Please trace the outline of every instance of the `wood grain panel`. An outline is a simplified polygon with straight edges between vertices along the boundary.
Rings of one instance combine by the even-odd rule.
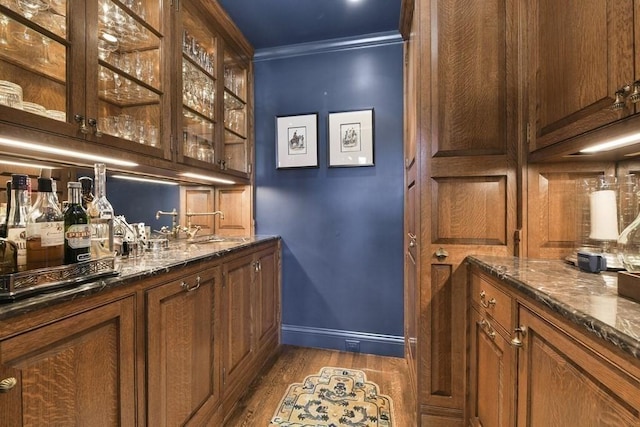
[[[215,218],[215,229],[217,234],[225,236],[247,236],[251,234],[253,228],[252,224],[253,212],[251,202],[251,186],[238,186],[236,187],[225,187],[216,189],[216,209],[221,210],[224,214],[224,220],[217,216]]]
[[[640,398],[637,392],[638,382],[617,366],[610,363],[584,346],[576,339],[567,337],[564,333],[525,308],[520,308],[520,323],[527,327],[527,334],[524,348],[519,352],[518,375],[518,425],[597,426],[636,426],[640,424],[640,416],[637,411],[640,406]]]
[[[503,0],[455,0],[437,2],[437,20],[438,24],[437,51],[433,53],[438,59],[436,100],[437,109],[433,112],[437,125],[431,149],[433,156],[500,154],[506,152],[507,113],[506,58],[506,6]]]
[[[256,330],[257,346],[261,347],[266,344],[271,336],[278,333],[279,323],[280,291],[278,277],[278,258],[273,250],[271,249],[256,255],[259,265],[259,283],[256,283],[256,315],[257,323]]]
[[[529,149],[535,150],[569,138],[618,120],[623,116],[629,114],[629,110],[614,111],[609,108],[613,104],[615,91],[624,85],[633,81],[634,72],[633,53],[633,1],[573,0],[569,1],[538,0],[528,3],[528,17],[524,24],[529,30],[528,47],[531,75],[529,110],[535,113],[530,122],[535,130],[535,137]],[[569,16],[573,25],[565,25]]]
[[[440,396],[452,396],[452,355],[453,349],[451,323],[453,312],[452,282],[451,277],[452,273],[450,265],[433,265],[432,270],[432,278],[431,282],[432,290],[430,326],[431,330],[431,379],[430,394]]]
[[[528,172],[528,192],[527,196],[528,214],[528,256],[535,258],[555,258],[562,259],[573,253],[577,233],[578,207],[577,188],[578,180],[593,177],[604,174],[615,174],[614,164],[600,163],[564,163],[562,164],[537,164],[529,165]]]
[[[506,210],[507,198],[506,177],[502,176],[468,177],[434,178],[432,182],[433,203],[432,238],[433,243],[506,245],[506,222],[507,214]]]
[[[71,317],[0,342],[1,365],[20,370],[20,388],[12,391],[22,391],[22,426],[61,425],[78,425],[107,426],[120,425],[133,426],[135,422],[134,362],[133,297],[96,308],[90,312]]]
[[[181,186],[180,191],[181,204],[179,224],[187,227],[188,220],[185,214],[189,212],[213,212],[215,207],[214,194],[214,189],[211,187],[187,187]],[[201,227],[199,235],[214,234],[214,217],[209,215],[204,216],[191,216],[191,223],[192,227],[197,225]]]

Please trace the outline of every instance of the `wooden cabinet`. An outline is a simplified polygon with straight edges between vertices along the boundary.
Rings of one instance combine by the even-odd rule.
[[[521,26],[525,30],[523,51],[525,56],[528,88],[527,106],[528,110],[529,150],[533,152],[548,147],[548,149],[533,155],[532,159],[543,160],[546,152],[557,156],[577,153],[582,148],[612,137],[633,132],[634,125],[620,120],[636,114],[640,86],[633,86],[640,77],[638,66],[638,54],[640,50],[640,39],[638,35],[638,13],[640,3],[633,0],[609,0],[569,1],[537,0],[527,3]],[[596,129],[603,130],[591,137],[586,133]],[[620,121],[620,126],[604,127]],[[568,141],[577,136],[582,136],[577,141]],[[613,106],[620,101],[618,108]],[[564,144],[551,147],[560,142]]]
[[[250,184],[253,159],[252,48],[217,2],[194,0],[171,2],[167,0],[50,0],[0,1],[0,133],[9,138],[110,157],[139,164],[136,172],[175,177],[175,169],[204,174],[231,175],[235,183]],[[68,153],[47,151],[35,155],[42,159],[70,163]],[[3,146],[0,150],[14,155],[34,157],[32,150],[23,146]]]
[[[181,163],[212,169],[243,178],[249,178],[252,164],[252,140],[249,135],[252,128],[252,94],[251,79],[252,71],[251,58],[253,51],[247,42],[237,37],[232,37],[218,30],[221,25],[218,17],[222,15],[220,7],[213,2],[187,1],[180,8],[181,36],[181,52],[177,57],[182,59],[178,65],[181,69],[181,90],[177,95],[181,105],[181,117],[179,121],[181,140],[178,148]]]
[[[510,345],[512,325],[513,302],[510,297],[494,286],[482,276],[470,275],[470,318],[468,338],[469,354],[468,387],[469,393],[467,405],[468,426],[507,427],[514,425],[515,383],[515,365],[516,349]]]
[[[517,110],[517,19],[522,3],[504,0],[478,1],[453,1],[432,0],[413,2],[413,16],[405,58],[405,75],[408,79],[405,134],[406,182],[405,190],[406,268],[405,295],[407,299],[406,328],[416,345],[409,342],[410,361],[415,361],[420,426],[461,426],[464,418],[465,378],[466,272],[462,262],[469,253],[512,254],[518,250],[514,236],[517,229],[517,146],[519,139]],[[415,235],[415,248],[409,248]]]
[[[469,394],[466,415],[467,425],[488,427],[511,426],[637,426],[640,422],[640,371],[637,364],[557,315],[547,310],[509,286],[472,267],[469,277],[470,301],[470,321],[468,326],[469,352]]]
[[[135,360],[134,297],[126,297],[84,312],[62,317],[56,320],[5,338],[0,341],[0,379],[13,378],[17,381],[16,386],[4,393],[0,393],[0,404],[3,426],[28,426],[49,425],[136,426],[136,385],[134,372]]]
[[[151,289],[146,292],[147,344],[148,425],[167,426],[184,425],[188,422],[200,424],[209,417],[219,402],[220,392],[219,370],[217,368],[220,364],[215,341],[220,337],[218,321],[215,317],[215,300],[216,288],[221,286],[220,267],[212,267]]]
[[[220,305],[222,316],[221,324],[222,354],[222,377],[224,398],[223,413],[228,414],[258,371],[277,349],[280,339],[280,264],[279,247],[269,246],[223,264],[223,285],[221,289]]]
[[[640,424],[640,396],[637,391],[640,384],[638,372],[629,372],[625,366],[607,358],[609,352],[601,353],[601,349],[590,346],[588,341],[557,324],[555,320],[522,305],[518,312],[520,327],[526,331],[523,341],[523,346],[518,352],[518,395],[517,426],[579,425],[584,426],[636,426]]]

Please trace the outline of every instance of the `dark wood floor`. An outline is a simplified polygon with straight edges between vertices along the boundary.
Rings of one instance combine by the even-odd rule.
[[[409,388],[408,370],[404,359],[338,351],[282,346],[282,350],[278,358],[253,383],[247,394],[224,427],[267,427],[289,385],[295,382],[302,382],[306,376],[318,373],[322,367],[329,366],[364,370],[368,381],[377,383],[381,393],[391,397],[394,407],[394,426],[401,427],[416,426],[413,398]]]

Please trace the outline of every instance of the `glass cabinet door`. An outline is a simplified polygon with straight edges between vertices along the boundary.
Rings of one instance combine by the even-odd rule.
[[[163,128],[163,62],[162,0],[98,0],[98,25],[92,28],[96,32],[98,63],[97,75],[98,89],[98,119],[96,136],[108,139],[114,136],[124,141],[124,148],[138,148],[142,146],[161,148],[161,135]]]
[[[0,0],[0,116],[5,120],[31,124],[35,123],[43,128],[60,126],[59,122],[68,122],[68,53],[71,46],[68,29],[68,6],[66,0]]]
[[[224,60],[224,139],[222,147],[223,151],[221,158],[221,168],[248,173],[247,116],[247,66],[242,62],[231,52],[225,49]]]
[[[218,159],[215,151],[216,139],[216,81],[217,37],[207,29],[211,26],[200,19],[198,13],[185,4],[182,13],[182,147],[183,160],[194,159],[208,163],[215,164]]]

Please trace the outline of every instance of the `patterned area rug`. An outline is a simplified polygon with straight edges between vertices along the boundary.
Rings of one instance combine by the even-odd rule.
[[[306,377],[303,384],[295,383],[290,385],[288,390],[282,400],[277,411],[271,421],[270,426],[287,427],[339,427],[343,426],[362,427],[392,427],[392,400],[387,396],[379,394],[378,384],[366,381],[365,372],[358,370],[330,367],[324,367],[319,374]]]

